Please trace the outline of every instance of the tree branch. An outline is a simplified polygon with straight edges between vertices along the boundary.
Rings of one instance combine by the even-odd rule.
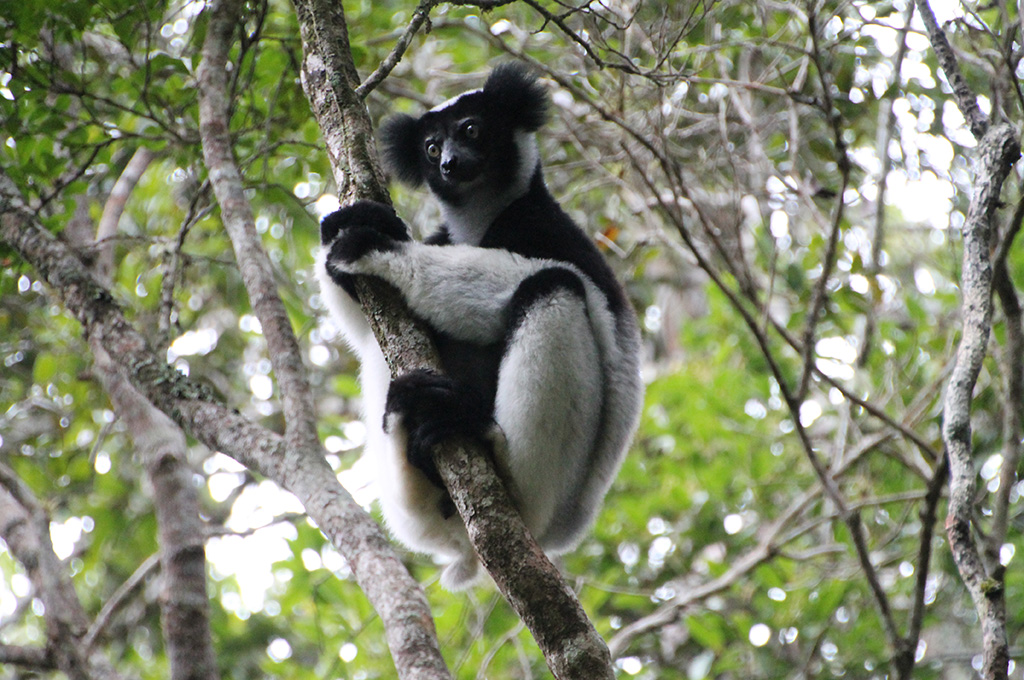
[[[67,245],[37,224],[10,180],[0,169],[0,239],[8,243],[31,265],[81,325],[90,342],[97,342],[121,363],[134,384],[147,399],[210,449],[221,451],[294,493],[326,536],[351,565],[355,577],[384,623],[388,643],[401,678],[449,678],[438,649],[428,602],[377,525],[346,492],[327,463],[322,449],[289,450],[282,437],[249,421],[238,412],[214,401],[207,391],[175,370],[149,348],[144,337],[128,323],[112,296],[89,275],[81,261]]]
[[[126,601],[132,593],[136,591],[146,578],[160,566],[160,553],[155,553],[142,562],[129,578],[120,585],[110,597],[106,599],[100,611],[91,624],[87,633],[83,638],[87,649],[92,649],[115,614]]]
[[[846,190],[849,184],[851,165],[843,135],[841,115],[833,100],[831,78],[820,45],[820,29],[817,12],[813,8],[809,8],[807,16],[812,48],[810,54],[819,78],[823,112],[833,134],[834,153],[840,176],[840,181],[825,253],[822,264],[822,271],[814,288],[802,337],[803,354],[802,358],[803,366],[795,393],[797,401],[803,401],[807,395],[811,375],[814,371],[815,333],[828,296],[828,284],[837,260],[839,238],[845,210]]]
[[[386,78],[400,61],[415,35],[425,23],[429,25],[429,13],[442,0],[422,0],[414,11],[411,21],[397,41],[393,49],[377,68],[355,89],[355,93],[359,98],[364,99]]]
[[[1021,459],[1024,436],[1024,341],[1024,327],[1021,304],[1007,264],[1009,250],[1024,220],[1024,199],[1018,201],[1018,205],[993,257],[993,288],[1002,306],[1005,329],[1005,344],[999,356],[1003,381],[1003,458],[999,477],[1000,485],[994,501],[992,525],[985,548],[990,564],[996,564],[999,559],[999,552],[1007,536],[1011,492],[1017,479],[1017,468]]]
[[[898,100],[900,91],[892,86],[900,81],[900,70],[908,49],[907,41],[915,6],[909,2],[903,16],[903,25],[899,32],[898,49],[892,61],[891,77],[887,82],[886,94],[881,101],[877,119],[878,125],[875,149],[875,155],[881,160],[881,165],[874,179],[877,194],[874,200],[871,224],[871,256],[866,268],[868,278],[876,281],[882,270],[881,262],[886,232],[885,220],[887,183],[893,164],[889,151],[889,145],[896,132],[897,116],[894,104]],[[866,366],[873,346],[876,321],[876,313],[865,314],[865,324],[861,334],[861,345],[856,364],[861,367]]]
[[[707,259],[697,246],[687,229],[678,208],[678,202],[666,200],[643,170],[637,158],[631,153],[634,168],[648,186],[663,212],[675,227],[681,238],[702,269],[725,295],[751,332],[780,390],[782,398],[790,412],[795,431],[806,456],[826,494],[835,505],[839,516],[846,525],[870,590],[875,600],[887,637],[894,649],[898,649],[901,639],[898,633],[887,596],[879,580],[877,570],[872,563],[859,513],[848,508],[835,480],[834,475],[821,460],[805,428],[800,420],[800,403],[793,391],[764,331],[736,293],[727,285],[717,270]],[[679,246],[666,239],[670,245]]]
[[[59,669],[71,680],[116,680],[120,676],[100,653],[91,653],[83,642],[88,626],[88,618],[77,596],[73,583],[53,550],[49,529],[49,517],[28,487],[9,467],[0,462],[0,534],[14,556],[25,568],[45,608],[47,642],[45,651],[40,659],[48,667]],[[29,661],[32,655],[26,654],[22,660]]]
[[[238,23],[242,3],[237,0],[221,0],[212,4],[210,20],[202,50],[202,61],[198,69],[200,129],[203,153],[210,179],[254,313],[260,321],[277,382],[280,388],[285,419],[285,437],[291,447],[319,448],[315,405],[302,361],[302,354],[286,310],[278,294],[273,268],[256,231],[251,205],[245,194],[241,175],[233,157],[229,121],[228,77],[227,58]]]
[[[53,656],[47,649],[35,647],[27,647],[12,645],[0,644],[0,664],[6,664],[22,666],[38,671],[49,671],[57,669]]]
[[[685,588],[669,601],[660,606],[654,612],[623,627],[608,643],[615,659],[623,654],[634,639],[638,636],[677,620],[683,611],[696,603],[726,590],[756,568],[778,556],[786,544],[803,535],[820,521],[831,521],[835,518],[822,517],[813,522],[784,533],[785,529],[811,506],[812,502],[822,494],[823,487],[819,484],[805,491],[792,501],[781,514],[760,530],[758,544],[747,552],[730,561],[730,567],[716,578],[691,588]],[[883,434],[876,434],[864,441],[847,456],[833,475],[839,476],[859,461],[863,455],[872,450],[889,437]]]
[[[916,0],[917,9],[925,26],[930,42],[948,82],[952,89],[957,104],[975,138],[981,140],[988,128],[988,119],[979,107],[976,96],[967,83],[960,70],[956,56],[943,30],[939,26],[927,0]]]
[[[467,527],[474,548],[501,591],[532,632],[556,678],[593,680],[613,677],[609,652],[571,591],[528,532],[496,474],[490,455],[477,443],[451,442],[434,450],[437,467]],[[324,137],[343,204],[362,198],[391,204],[373,148],[370,120],[362,99],[355,93],[359,81],[352,60],[342,4],[325,0],[292,0],[300,23],[304,51],[302,83]],[[359,298],[393,375],[421,368],[441,370],[436,351],[420,327],[414,324],[397,293],[375,281],[357,280]]]
[[[948,473],[948,462],[944,457],[936,467],[932,478],[928,484],[927,491],[919,514],[921,525],[918,543],[918,556],[914,562],[915,570],[914,596],[912,600],[907,631],[902,649],[897,649],[893,661],[896,671],[896,677],[902,680],[909,680],[912,676],[916,658],[916,654],[924,619],[926,593],[932,555],[932,540],[934,536],[938,505]]]
[[[118,224],[129,196],[154,157],[153,152],[141,145],[136,150],[115,183],[104,205],[104,209],[97,228],[95,241],[101,247],[97,254],[96,272],[101,281],[106,281],[109,277],[114,264],[114,251],[112,239],[118,232]]]
[[[110,398],[116,412],[126,427],[151,480],[158,527],[162,570],[161,607],[163,636],[170,664],[170,678],[177,680],[216,680],[219,676],[210,628],[206,576],[204,528],[199,516],[199,501],[187,463],[186,437],[178,426],[143,397],[100,344],[93,341],[94,369]],[[139,178],[153,155],[141,148],[134,155],[106,201],[94,242],[103,244],[93,270],[99,280],[109,280],[113,265],[112,243],[103,243],[117,234],[119,217]],[[86,649],[91,649],[104,623],[94,622],[84,637]],[[108,617],[113,610],[105,607],[100,616]]]
[[[1015,131],[1006,124],[993,127],[981,138],[975,172],[975,189],[964,228],[964,247],[961,288],[963,333],[944,400],[942,435],[950,461],[950,496],[946,527],[951,550],[962,580],[970,593],[982,625],[984,661],[982,675],[987,680],[1007,678],[1009,660],[1005,624],[1004,586],[1001,567],[988,574],[970,529],[975,502],[976,473],[972,453],[970,411],[973,391],[984,359],[991,326],[992,271],[989,259],[992,220],[997,207],[1003,182],[1020,153]]]
[[[186,438],[176,424],[145,400],[98,343],[93,343],[94,365],[118,415],[125,424],[151,480],[159,534],[162,579],[160,600],[163,635],[169,660],[172,680],[216,680],[219,676],[210,630],[206,575],[204,528],[199,516],[199,501],[186,460]]]

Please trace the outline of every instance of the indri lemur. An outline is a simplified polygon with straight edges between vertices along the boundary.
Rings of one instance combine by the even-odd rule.
[[[401,114],[386,121],[380,133],[382,156],[393,177],[412,186],[426,182],[440,204],[445,224],[424,242],[416,242],[390,206],[364,201],[338,210],[323,219],[317,270],[323,297],[362,364],[361,380],[368,437],[367,451],[376,459],[384,518],[396,538],[413,549],[438,555],[449,563],[441,578],[446,589],[465,588],[478,576],[478,560],[431,459],[430,447],[454,433],[476,437],[487,443],[529,529],[549,555],[573,549],[590,525],[619,467],[636,426],[642,398],[639,364],[640,341],[635,315],[621,287],[592,241],[562,210],[545,186],[534,133],[545,121],[548,99],[535,74],[511,63],[495,69],[481,89],[469,91],[416,118]],[[412,312],[430,327],[447,376],[420,371],[393,379],[353,293],[352,276],[379,276],[399,289]]]

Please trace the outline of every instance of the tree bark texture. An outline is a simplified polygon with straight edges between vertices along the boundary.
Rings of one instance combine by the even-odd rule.
[[[534,636],[556,678],[590,680],[614,677],[608,648],[593,627],[576,598],[523,524],[483,447],[473,442],[451,442],[434,450],[437,467],[469,531],[470,538],[485,568]],[[300,24],[304,50],[302,84],[323,135],[343,204],[365,198],[391,204],[374,148],[370,118],[362,99],[355,93],[360,81],[351,58],[349,38],[342,4],[326,0],[293,0]],[[437,353],[423,331],[410,316],[399,296],[379,281],[357,281],[360,300],[394,376],[418,368],[440,369]]]
[[[200,128],[205,162],[252,306],[261,323],[276,377],[283,396],[286,425],[286,452],[302,467],[313,458],[323,461],[323,452],[319,444],[313,398],[301,359],[302,355],[283,304],[278,296],[272,266],[256,232],[250,203],[245,196],[241,175],[233,158],[229,114],[227,60],[243,3],[232,0],[221,0],[213,4],[199,72],[200,96]],[[425,597],[405,570],[398,574],[393,563],[383,571],[375,558],[385,546],[379,543],[375,549],[364,554],[343,551],[347,558],[362,565],[352,564],[361,584],[374,602],[389,602],[397,592],[408,598],[407,604],[394,600],[391,605],[399,617],[410,615],[409,622],[418,627],[387,628],[388,641],[401,677],[447,678],[448,674],[441,657]],[[331,503],[340,499],[337,494],[323,495],[322,471],[313,478],[303,476],[293,480],[321,503]],[[339,537],[346,529],[343,525],[333,528]],[[351,140],[345,140],[347,148],[360,148]],[[349,162],[361,168],[357,159],[349,158]],[[332,528],[320,526],[326,533]]]
[[[144,462],[153,491],[153,503],[158,524],[161,570],[160,604],[163,636],[172,680],[217,680],[219,676],[211,634],[206,575],[205,543],[206,529],[200,518],[199,500],[187,462],[187,441],[180,428],[139,393],[101,345],[94,343],[92,347],[94,359],[93,368],[109,396],[114,409],[133,441],[138,458]],[[120,216],[133,190],[154,155],[141,146],[134,154],[115,184],[105,203],[103,213],[97,226],[94,242],[98,248],[93,271],[99,281],[109,281],[114,261],[114,241]],[[109,620],[108,612],[102,610],[92,625],[86,639],[94,645]]]
[[[1003,182],[1020,154],[1016,133],[1010,125],[992,126],[982,139],[977,153],[974,192],[964,228],[963,262],[961,279],[963,332],[952,373],[945,393],[943,432],[950,468],[950,496],[946,527],[951,550],[961,577],[973,600],[982,626],[984,662],[982,676],[988,680],[1001,680],[1007,677],[1009,656],[1005,626],[1006,622],[1003,578],[1001,574],[987,572],[972,533],[972,515],[975,507],[976,473],[972,451],[970,413],[972,395],[985,355],[991,328],[992,304],[992,269],[989,255],[992,223]]]
[[[54,552],[50,538],[48,515],[27,487],[6,465],[0,464],[0,533],[14,557],[23,565],[44,608],[47,636],[46,649],[22,650],[23,654],[12,654],[11,661],[42,659],[44,666],[51,665],[71,680],[116,680],[121,677],[100,653],[92,651],[85,642],[89,621],[65,568]]]
[[[13,247],[31,265],[83,327],[86,339],[101,346],[112,356],[116,356],[135,387],[160,410],[212,450],[221,451],[294,493],[334,546],[348,559],[355,577],[384,622],[387,638],[400,678],[441,679],[450,677],[441,657],[428,603],[417,582],[413,580],[378,526],[341,486],[320,449],[296,451],[287,447],[284,438],[257,425],[235,411],[215,401],[206,390],[171,367],[149,347],[143,335],[128,322],[110,293],[89,274],[85,266],[68,245],[39,226],[24,206],[11,181],[0,172],[0,238]]]
[[[202,52],[202,61],[198,69],[200,130],[203,154],[212,187],[220,208],[223,223],[232,243],[237,263],[254,312],[260,323],[281,395],[286,425],[285,436],[291,446],[319,448],[314,401],[302,361],[302,354],[283,303],[278,295],[273,267],[256,231],[252,207],[245,194],[241,174],[234,159],[230,126],[229,86],[227,65],[229,53],[244,3],[234,0],[221,0],[213,4]]]
[[[161,557],[161,577],[160,602],[163,634],[170,666],[170,680],[216,680],[219,676],[211,635],[206,576],[205,527],[199,515],[199,500],[187,462],[185,437],[180,428],[163,413],[151,405],[129,382],[102,347],[94,346],[95,366],[118,415],[127,428],[140,458],[145,464],[153,489],[153,499],[159,532],[158,541]]]
[[[977,101],[977,96],[971,89],[960,70],[956,56],[943,30],[939,26],[927,0],[916,0],[917,9],[924,25],[934,52],[952,90],[958,106],[964,116],[970,130],[979,142],[985,134],[988,126],[987,116],[981,111]]]

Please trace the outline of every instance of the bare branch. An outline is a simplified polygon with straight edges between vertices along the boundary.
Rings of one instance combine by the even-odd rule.
[[[666,625],[676,620],[685,608],[723,591],[727,589],[758,566],[769,560],[774,555],[775,547],[771,541],[761,541],[756,547],[733,561],[724,573],[708,582],[679,594],[672,601],[661,606],[652,613],[642,617],[622,628],[608,643],[614,659],[621,656],[635,637]]]
[[[1024,199],[1021,199],[993,257],[993,288],[1002,307],[1005,327],[1005,343],[998,357],[1003,381],[1003,457],[999,477],[1000,485],[994,500],[992,526],[984,549],[990,564],[998,563],[1000,550],[1007,536],[1011,492],[1017,480],[1017,470],[1024,447],[1024,358],[1024,324],[1020,299],[1007,266],[1007,254],[1024,220]]]
[[[892,76],[887,89],[888,95],[880,102],[875,152],[881,163],[874,182],[877,193],[874,204],[873,219],[871,225],[871,257],[867,265],[867,273],[870,279],[876,277],[881,271],[881,261],[885,236],[885,226],[887,181],[893,164],[889,151],[889,144],[896,131],[897,114],[894,105],[898,97],[899,90],[891,86],[899,81],[900,70],[907,53],[907,36],[909,32],[914,11],[914,5],[909,2],[904,12],[904,22],[899,34],[898,50],[892,61]],[[866,314],[865,319],[865,326],[861,334],[862,341],[857,360],[857,366],[866,366],[873,345],[876,321],[876,314]]]
[[[698,586],[686,589],[651,613],[623,627],[608,643],[615,659],[621,656],[636,637],[675,621],[686,608],[728,589],[756,568],[780,555],[785,545],[807,532],[820,521],[830,521],[835,518],[824,517],[791,530],[787,530],[791,523],[808,509],[823,491],[820,484],[805,491],[792,501],[786,509],[767,526],[761,529],[757,546],[732,560],[728,569],[717,577]],[[834,472],[837,476],[856,463],[861,457],[887,438],[877,435],[867,439],[846,457],[841,468]]]
[[[487,452],[476,442],[450,442],[434,451],[437,467],[465,523],[475,550],[501,591],[532,632],[556,678],[593,680],[614,677],[607,648],[572,593],[528,532],[510,500]],[[343,202],[370,199],[390,203],[372,144],[371,125],[362,99],[355,94],[356,80],[342,5],[324,0],[294,0],[304,41],[303,86],[325,139]],[[359,298],[393,375],[425,367],[438,372],[442,368],[432,344],[420,328],[413,324],[397,293],[378,281],[356,280]]]
[[[141,145],[136,150],[114,185],[104,205],[104,209],[97,228],[95,241],[99,248],[95,268],[100,280],[108,280],[114,263],[114,242],[110,239],[117,234],[119,221],[128,199],[142,175],[154,157],[153,152]]]
[[[921,527],[918,543],[918,555],[915,561],[915,585],[907,631],[902,649],[898,649],[893,657],[898,679],[907,680],[912,676],[916,653],[924,618],[926,592],[932,554],[932,545],[937,514],[937,509],[948,472],[948,462],[944,458],[936,468],[919,512]]]
[[[403,678],[448,678],[438,651],[430,610],[420,587],[410,576],[379,527],[346,492],[327,463],[322,448],[289,452],[283,438],[253,423],[234,410],[214,401],[208,392],[175,370],[149,348],[144,337],[128,323],[112,296],[90,276],[70,248],[35,222],[10,179],[0,171],[0,239],[11,245],[32,266],[84,328],[86,336],[117,358],[135,385],[146,398],[209,448],[221,451],[294,493],[326,536],[352,566],[355,577],[384,622],[390,649]],[[441,673],[426,671],[440,665]]]
[[[328,3],[321,0],[293,0],[303,39],[302,86],[321,130],[340,196],[345,203],[362,198],[390,204],[390,198],[373,145],[372,126],[363,101],[354,91],[359,84],[359,76],[353,64],[344,10],[340,3]]]
[[[780,389],[781,395],[792,415],[793,425],[804,452],[825,492],[835,505],[839,516],[846,525],[870,589],[873,595],[888,638],[894,649],[899,647],[900,638],[886,594],[880,583],[877,572],[871,560],[859,513],[849,509],[836,483],[834,475],[821,460],[805,428],[800,421],[800,402],[794,393],[765,333],[736,292],[727,285],[717,270],[700,251],[686,227],[675,202],[667,202],[655,188],[652,180],[647,177],[634,157],[634,167],[648,185],[663,211],[674,225],[681,238],[702,269],[726,296],[733,307],[739,314],[754,338]]]
[[[185,463],[187,454],[185,437],[177,425],[153,406],[137,391],[99,343],[93,342],[95,366],[117,412],[126,425],[141,459],[145,462],[152,485],[158,526],[162,577],[161,597],[162,627],[169,660],[172,679],[215,680],[219,675],[210,630],[207,594],[204,528],[199,516],[198,496],[192,482],[192,474]]]
[[[524,0],[524,2],[532,8],[548,22],[555,24],[571,41],[578,45],[595,64],[599,67],[603,67],[607,64],[595,51],[588,40],[583,39],[567,25],[562,17],[551,12],[544,8],[540,3],[535,0]],[[636,71],[630,71],[634,73],[639,73]]]
[[[104,601],[103,607],[93,621],[83,639],[86,649],[92,649],[118,610],[128,599],[160,565],[160,556],[158,552],[145,559],[128,579],[124,581],[110,597]]]
[[[200,129],[204,157],[225,227],[230,237],[241,274],[255,314],[260,321],[277,382],[282,394],[286,439],[292,448],[319,447],[314,401],[302,361],[302,355],[287,313],[277,291],[273,267],[256,231],[251,205],[245,194],[241,175],[233,158],[229,121],[228,78],[227,57],[237,25],[241,3],[230,0],[221,0],[213,5],[202,53],[203,58],[198,70]]]
[[[424,24],[428,24],[430,11],[442,0],[422,0],[414,11],[412,19],[392,50],[379,66],[354,90],[357,96],[364,99],[386,78],[400,61],[415,35]]]
[[[93,341],[94,371],[109,395],[115,410],[128,430],[140,458],[145,462],[154,493],[163,576],[161,602],[162,630],[173,679],[216,680],[219,676],[209,623],[203,525],[199,517],[198,497],[186,464],[187,448],[185,435],[173,421],[147,401],[131,384],[128,378],[99,342]],[[113,263],[112,237],[117,234],[119,216],[153,154],[141,148],[135,154],[107,199],[94,242],[102,249],[93,270],[99,280],[109,280]],[[109,601],[99,616],[84,636],[86,650],[93,648],[98,634],[116,609],[116,603]],[[129,583],[138,584],[146,571],[140,569]],[[122,588],[120,597],[125,597],[133,590]]]
[[[29,488],[9,467],[0,462],[0,534],[14,556],[25,568],[45,608],[47,642],[45,654],[41,659],[47,667],[56,667],[71,680],[115,680],[120,677],[106,659],[97,653],[91,653],[83,641],[88,625],[88,618],[78,598],[69,575],[53,550],[49,529],[49,517]],[[27,661],[32,654],[27,653],[22,658]]]
[[[802,339],[803,353],[803,367],[795,394],[797,401],[803,401],[806,396],[814,366],[815,332],[827,298],[828,284],[836,263],[840,231],[844,214],[847,188],[849,184],[851,165],[843,135],[841,115],[833,100],[831,76],[819,43],[820,37],[816,11],[809,9],[807,17],[812,47],[810,55],[819,77],[823,110],[833,134],[834,153],[840,176],[840,186],[838,190],[821,273],[814,288]]]
[[[6,664],[22,666],[39,671],[45,671],[58,670],[52,654],[47,649],[35,647],[27,647],[12,645],[0,644],[0,664]]]
[[[992,220],[997,207],[1003,182],[1021,152],[1013,128],[1004,124],[990,128],[979,144],[975,175],[975,189],[964,228],[964,247],[961,288],[963,332],[954,367],[945,395],[942,432],[950,463],[950,499],[946,527],[951,550],[962,580],[970,593],[982,624],[984,659],[982,674],[986,680],[999,680],[1007,677],[1009,660],[1005,624],[1004,586],[1001,567],[989,574],[983,563],[971,531],[977,474],[973,463],[970,414],[973,390],[981,369],[991,328],[992,271],[989,256]]]
[[[956,56],[944,32],[938,23],[927,0],[916,0],[917,9],[925,26],[930,42],[948,82],[952,88],[957,104],[975,138],[981,140],[988,128],[988,117],[980,110],[975,93],[970,88],[960,70]]]

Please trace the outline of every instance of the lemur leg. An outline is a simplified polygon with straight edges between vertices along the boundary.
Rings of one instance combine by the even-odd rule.
[[[379,416],[375,421],[368,420],[368,445],[376,464],[381,506],[385,521],[395,538],[412,549],[441,556],[448,564],[442,576],[442,583],[447,590],[461,590],[471,585],[479,576],[479,565],[464,526],[432,465],[420,459],[428,455],[431,444],[445,436],[446,425],[461,432],[459,424],[430,422],[430,416],[452,399],[457,399],[446,378],[425,372],[412,372],[393,382],[381,355],[379,383],[388,387],[386,399],[381,395],[379,406],[366,408],[368,417]]]
[[[564,268],[548,268],[526,278],[517,289],[511,303],[506,348],[500,364],[494,415],[507,440],[506,452],[497,451],[499,468],[504,472],[527,526],[545,549],[545,532],[560,519],[554,516],[559,503],[570,494],[577,493],[586,476],[601,413],[603,386],[600,358],[586,305],[584,287],[578,275]]]

